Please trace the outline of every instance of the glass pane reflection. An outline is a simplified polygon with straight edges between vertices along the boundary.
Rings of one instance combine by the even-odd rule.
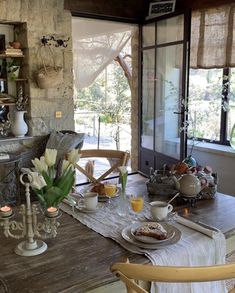
[[[157,45],[170,42],[181,41],[183,40],[184,24],[184,19],[183,15],[179,15],[181,16],[174,17],[159,21],[157,24]]]
[[[156,116],[155,125],[156,129],[155,138],[155,151],[159,152],[174,158],[179,159],[180,157],[179,129],[180,125],[180,116],[173,113],[178,112],[180,107],[181,91],[182,67],[183,45],[177,45],[157,49],[156,58],[157,67],[156,86]]]
[[[143,32],[142,36],[143,40],[143,47],[150,46],[156,45],[155,44],[155,23],[153,23],[143,26]]]
[[[150,49],[152,50],[147,50],[143,52],[143,62],[142,85],[142,127],[141,142],[141,146],[149,149],[153,150],[154,124],[153,126],[154,116],[154,65],[155,53],[154,49]]]

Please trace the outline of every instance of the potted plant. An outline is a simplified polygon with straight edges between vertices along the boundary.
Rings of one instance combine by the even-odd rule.
[[[14,81],[19,77],[20,65],[19,61],[15,59],[12,59],[9,63],[8,61],[7,68],[8,76],[11,81]]]

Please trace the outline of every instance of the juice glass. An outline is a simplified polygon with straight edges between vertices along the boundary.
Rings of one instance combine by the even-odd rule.
[[[138,213],[139,213],[143,210],[144,204],[144,199],[142,195],[131,195],[130,198],[130,205],[133,212],[134,212],[135,218],[134,218],[136,222],[138,219],[138,215],[137,217]]]
[[[110,205],[111,200],[110,202],[111,197],[114,197],[116,193],[117,189],[116,185],[115,184],[107,183],[103,185],[105,186],[104,187],[105,195],[109,198],[108,202]]]

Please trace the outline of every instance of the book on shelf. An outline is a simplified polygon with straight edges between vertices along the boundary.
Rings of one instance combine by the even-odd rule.
[[[0,53],[7,55],[12,55],[23,56],[23,51],[21,49],[7,48],[5,50]]]

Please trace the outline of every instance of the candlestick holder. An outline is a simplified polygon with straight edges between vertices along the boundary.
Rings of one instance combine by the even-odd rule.
[[[55,238],[57,234],[57,229],[60,224],[57,220],[60,215],[60,213],[49,215],[45,213],[45,218],[42,223],[37,221],[37,216],[40,212],[36,204],[31,204],[29,187],[32,182],[32,177],[28,174],[20,174],[20,182],[25,186],[26,204],[21,204],[19,212],[22,216],[22,220],[21,222],[13,220],[14,214],[12,211],[9,215],[9,209],[5,213],[3,207],[1,210],[0,226],[2,226],[5,237],[11,237],[17,239],[26,238],[26,240],[18,244],[14,251],[17,254],[23,256],[33,256],[41,254],[47,250],[47,244],[43,241],[39,239],[34,239],[35,236],[42,239]],[[28,177],[27,182],[23,180],[24,175]],[[22,233],[16,234],[13,232],[18,230]]]

